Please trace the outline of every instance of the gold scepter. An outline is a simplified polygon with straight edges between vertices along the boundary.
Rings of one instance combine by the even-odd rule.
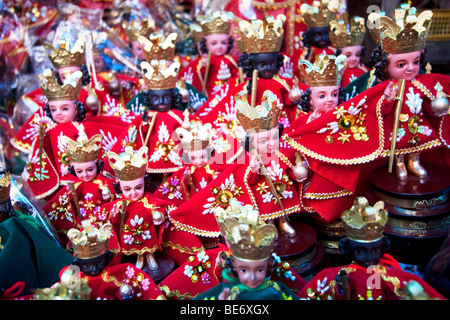
[[[44,133],[44,127],[41,123],[39,126],[39,171],[42,176],[42,165],[43,151]]]
[[[153,112],[152,115],[152,119],[148,129],[144,143],[144,146],[146,146],[151,132],[155,123],[157,114],[157,112]]]
[[[185,177],[193,193],[195,194],[196,190],[195,185],[193,183],[191,175],[189,171],[185,171],[184,174]],[[189,194],[190,196],[190,193]]]
[[[202,93],[206,95],[206,84],[209,72],[210,67],[211,53],[212,52],[208,52],[208,55],[207,60],[205,73],[202,88]]]
[[[243,67],[239,66],[238,68],[239,74],[239,82],[242,83],[244,82]]]
[[[272,193],[275,197],[281,208],[284,214],[286,215],[286,212],[283,204],[282,203],[277,191],[274,185],[264,164],[263,163],[259,154],[256,150],[257,149],[252,149],[251,152],[255,155],[256,155],[260,164],[262,171],[262,172],[265,177],[265,178],[269,185],[270,189]]]
[[[80,210],[78,201],[78,197],[77,197],[75,189],[74,184],[73,182],[69,182],[69,188],[73,198],[75,205],[75,206],[78,216],[80,215]]]
[[[252,73],[252,80],[251,97],[251,107],[253,107],[254,109],[256,102],[257,85],[258,75],[258,71],[256,68]]]
[[[123,200],[121,206],[120,212],[121,216],[120,217],[120,226],[119,233],[123,232],[122,231],[125,215],[126,211],[127,201],[125,200]]]
[[[402,103],[403,103],[403,99],[405,88],[405,80],[403,79],[399,79],[398,83],[399,89],[395,98],[395,115],[393,129],[392,134],[392,138],[390,152],[388,172],[392,173],[394,158],[395,154],[396,142],[398,131],[399,121]]]

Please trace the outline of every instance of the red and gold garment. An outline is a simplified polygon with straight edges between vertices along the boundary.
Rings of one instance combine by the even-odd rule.
[[[124,300],[120,294],[120,290],[123,285],[128,285],[134,290],[134,294],[131,300],[165,300],[164,295],[149,275],[131,264],[126,263],[107,266],[101,275],[93,277],[84,275],[81,271],[79,274],[80,278],[85,281],[92,290],[90,294],[90,300]],[[61,276],[65,270],[69,269],[71,265],[61,270],[60,275]]]
[[[235,58],[229,55],[219,56],[211,55],[209,70],[205,86],[206,96],[209,97],[221,90],[228,80],[238,75],[238,67]],[[204,57],[200,57],[190,62],[187,66],[180,70],[179,79],[183,78],[185,82],[195,87],[198,91],[203,92],[203,88],[206,69],[206,62],[204,66],[203,61],[208,58]]]
[[[446,299],[443,296],[417,275],[403,271],[397,261],[389,255],[385,254],[378,264],[369,268],[365,268],[359,265],[353,264],[345,266],[327,268],[321,271],[310,280],[297,295],[300,299],[315,300],[346,300],[344,293],[338,287],[336,277],[342,269],[346,271],[349,282],[349,288],[350,300],[399,300],[404,299],[403,292],[406,284],[410,281],[415,281],[420,284],[431,299]]]
[[[364,74],[369,71],[369,69],[360,63],[357,67],[353,68],[346,68],[344,71],[341,82],[341,87],[344,88],[353,81]]]
[[[111,150],[119,154],[124,151],[126,146],[132,146],[135,151],[141,148],[147,139],[147,146],[149,149],[149,158],[147,168],[147,173],[171,173],[177,171],[182,165],[181,155],[182,149],[175,132],[176,129],[181,126],[185,116],[182,111],[175,109],[166,112],[150,112],[149,121],[145,122],[138,116],[125,132],[119,138]],[[152,128],[147,138],[147,136],[153,117],[156,117]],[[193,116],[189,114],[189,120],[194,120]]]
[[[39,123],[45,123],[45,132],[42,144],[42,157],[40,157],[39,136],[39,124],[34,124],[31,134],[35,135],[28,157],[28,161],[23,171],[22,176],[29,185],[37,199],[52,197],[61,187],[69,182],[76,182],[76,178],[69,172],[70,161],[65,152],[65,147],[60,139],[65,135],[76,142],[79,133],[78,128],[82,125],[89,139],[96,134],[103,135],[102,148],[99,154],[99,159],[103,160],[107,163],[105,152],[109,150],[113,142],[117,140],[123,130],[123,122],[118,117],[98,117],[103,122],[86,120],[80,123],[76,122],[61,124],[57,124],[45,116],[41,118]],[[107,169],[106,164],[104,171],[113,174],[112,169]],[[110,122],[105,119],[109,118]]]
[[[160,185],[154,195],[159,198],[171,201],[174,205],[178,207],[188,200],[199,191],[207,186],[207,184],[213,180],[224,168],[214,164],[206,164],[204,167],[198,168],[192,165],[185,165],[172,174],[169,178]],[[186,169],[189,173],[187,177],[185,173]]]
[[[42,208],[57,231],[61,241],[65,240],[63,246],[69,242],[65,235],[72,228],[82,229],[81,220],[89,219],[96,228],[100,228],[108,220],[109,216],[104,213],[100,214],[100,208],[105,204],[116,199],[113,185],[114,179],[103,177],[100,173],[93,181],[85,182],[79,180],[73,184],[77,201],[77,204],[68,185],[62,189]]]
[[[100,210],[100,215],[104,214],[109,215],[109,220],[114,226],[110,240],[109,247],[112,252],[124,255],[135,255],[149,253],[153,253],[161,250],[161,238],[163,230],[163,225],[155,225],[153,218],[153,213],[159,211],[163,217],[167,217],[167,211],[171,209],[172,204],[163,200],[153,197],[151,193],[145,192],[143,197],[137,201],[129,201],[123,197],[103,205]],[[109,214],[117,203],[120,209],[123,201],[127,202],[125,213],[120,213],[115,217]]]
[[[322,193],[330,200],[333,196],[342,195],[356,190],[363,164],[369,164],[376,160],[389,157],[392,130],[394,121],[394,102],[385,102],[384,97],[384,92],[389,80],[367,90],[350,100],[341,104],[335,109],[304,125],[296,128],[283,137],[285,141],[308,159],[311,169],[320,176],[315,188],[312,181],[305,194],[315,192],[316,196],[311,195],[311,203],[324,204],[316,195]],[[430,111],[430,104],[436,94],[436,82],[442,84],[444,93],[449,92],[449,77],[437,74],[425,74],[417,76],[415,81],[406,82],[405,93],[402,106],[395,154],[404,154],[421,152],[441,148],[443,152],[443,163],[449,166],[449,139],[450,131],[442,128],[448,128],[449,116],[437,117]],[[340,217],[339,209],[326,213],[328,205],[321,209],[315,208],[323,218],[330,222]]]
[[[273,156],[270,162],[264,164],[281,200],[284,210],[276,200],[275,196],[271,193],[269,185],[264,175],[251,172],[249,165],[249,158],[246,153],[242,158],[238,158],[235,163],[222,172],[209,184],[181,206],[169,213],[169,219],[177,228],[205,237],[218,237],[220,233],[219,227],[214,216],[214,210],[219,207],[226,209],[231,198],[235,198],[243,204],[250,204],[259,211],[261,217],[265,220],[274,219],[297,212],[302,211],[302,187],[296,180],[293,174],[293,169],[295,162],[290,160],[294,158],[292,149],[283,148]]]
[[[125,107],[129,101],[135,97],[141,90],[141,86],[138,78],[133,77],[109,71],[97,73],[97,79],[99,83],[99,90],[104,91],[117,101],[121,106]],[[120,88],[120,94],[118,95],[113,94],[109,87],[110,81],[117,80],[119,84]],[[93,81],[90,82],[93,83]]]

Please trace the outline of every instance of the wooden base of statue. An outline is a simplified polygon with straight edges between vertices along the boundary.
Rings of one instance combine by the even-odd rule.
[[[291,224],[296,231],[296,236],[292,237],[287,237],[280,232],[274,246],[274,252],[279,256],[281,260],[289,263],[292,269],[305,279],[314,275],[320,270],[324,255],[324,249],[322,244],[317,241],[317,236],[315,230],[307,224],[300,221],[295,221],[291,219]]]
[[[371,186],[367,192],[366,197],[372,205],[377,201],[383,200],[388,213],[388,221],[385,229],[385,233],[391,241],[391,254],[401,263],[421,265],[427,263],[440,248],[448,233],[450,226],[450,203],[449,199],[450,187],[450,171],[439,167],[425,164],[424,166],[428,172],[428,178],[420,179],[409,174],[407,180],[401,182],[393,173],[389,173],[387,167],[381,167],[375,170],[371,178]]]

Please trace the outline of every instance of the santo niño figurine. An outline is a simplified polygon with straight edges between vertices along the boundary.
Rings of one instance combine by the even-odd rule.
[[[291,133],[297,137],[287,142],[304,155],[313,159],[318,163],[325,165],[321,168],[317,167],[322,177],[356,194],[359,184],[365,185],[364,177],[360,175],[362,169],[369,173],[383,158],[394,156],[394,169],[400,179],[408,178],[408,172],[422,180],[427,174],[419,159],[420,155],[440,154],[431,161],[446,168],[449,164],[448,139],[448,115],[437,117],[448,112],[448,103],[443,103],[449,91],[449,77],[438,74],[417,75],[421,51],[425,45],[427,30],[426,21],[432,16],[430,11],[423,12],[416,18],[412,11],[408,12],[402,8],[406,22],[402,20],[403,28],[386,16],[380,17],[380,27],[384,35],[382,46],[392,64],[389,64],[393,71],[398,71],[396,79],[406,79],[402,100],[396,99],[392,87],[397,88],[399,85],[385,81],[342,103],[332,112],[326,114]],[[339,218],[339,211],[327,212],[323,207],[321,215],[331,221]],[[398,127],[394,127],[396,107],[400,107]],[[337,171],[346,169],[352,174],[345,173],[345,180]],[[397,135],[394,146],[392,140],[393,130]],[[436,105],[443,107],[440,111],[435,109]]]
[[[279,15],[275,18],[270,16],[260,20],[256,20],[252,22],[240,21],[239,28],[235,28],[234,33],[237,45],[242,54],[239,59],[239,64],[246,76],[239,84],[216,96],[204,103],[203,107],[195,113],[201,117],[202,123],[212,123],[214,129],[230,138],[229,141],[240,140],[242,131],[236,118],[235,95],[244,90],[248,93],[247,100],[255,105],[261,104],[263,93],[267,90],[272,91],[282,104],[280,119],[286,129],[297,116],[298,110],[297,103],[300,99],[301,93],[299,89],[305,90],[307,86],[300,83],[294,84],[294,80],[282,77],[278,74],[283,63],[284,58],[280,51],[283,39],[284,31],[283,27],[285,19],[285,15]]]
[[[150,34],[156,31],[155,21],[151,18],[147,18],[142,21],[135,20],[131,21],[122,21],[122,29],[123,29],[127,39],[126,43],[128,43],[130,49],[133,55],[133,57],[136,61],[136,65],[145,60],[145,55],[143,50],[142,45],[138,39],[142,36],[148,38]]]
[[[233,13],[216,11],[209,16],[197,17],[197,23],[192,24],[193,34],[199,43],[200,55],[201,56],[191,62],[180,71],[179,77],[194,87],[199,91],[209,97],[222,89],[229,79],[235,77],[238,73],[238,67],[235,58],[228,54],[233,46],[233,39],[229,31],[234,17]]]
[[[72,284],[81,281],[80,285],[86,285],[91,290],[85,290],[89,293],[85,300],[158,300],[165,299],[158,287],[149,275],[129,263],[111,264],[113,254],[108,248],[111,237],[113,233],[113,225],[107,223],[99,228],[93,227],[88,219],[81,222],[83,230],[73,228],[68,231],[68,236],[74,249],[74,259],[72,264],[62,269],[60,275],[62,281],[67,272],[72,271]],[[73,266],[78,267],[81,272],[77,273],[73,273]]]
[[[62,137],[61,141],[65,147],[65,152],[66,156],[70,161],[69,172],[77,178],[75,182],[70,182],[66,187],[61,189],[43,208],[59,235],[63,248],[68,243],[66,235],[67,231],[72,228],[81,228],[81,221],[88,219],[97,227],[101,226],[109,219],[108,215],[100,215],[100,209],[102,205],[115,199],[115,191],[113,187],[113,179],[102,176],[104,162],[100,159],[99,154],[101,148],[102,136],[97,134],[88,139],[83,127],[80,125],[77,139],[73,140],[67,137]]]
[[[244,206],[237,202],[226,211],[221,208],[216,209],[214,213],[218,218],[218,222],[232,254],[227,259],[227,268],[222,273],[222,282],[214,287],[196,296],[193,300],[207,300],[211,299],[224,300],[297,300],[296,296],[292,290],[282,282],[270,280],[275,262],[272,255],[274,244],[278,234],[277,228],[271,224],[266,224],[255,208],[250,205]],[[233,214],[229,211],[239,210]]]
[[[347,57],[347,65],[342,77],[341,86],[343,89],[351,82],[365,73],[369,71],[361,61],[365,53],[365,48],[363,45],[364,38],[366,33],[365,24],[365,19],[356,15],[349,20],[345,15],[344,19],[334,20],[330,22],[330,33],[329,35],[332,45],[337,48],[336,52],[336,56],[342,54]]]
[[[116,193],[122,194],[120,198],[103,205],[100,210],[100,214],[109,214],[109,221],[114,225],[113,240],[110,244],[111,251],[121,256],[123,261],[124,256],[137,256],[136,266],[140,269],[144,268],[145,262],[150,270],[158,270],[158,264],[154,256],[156,252],[161,251],[161,237],[163,230],[163,223],[167,211],[172,204],[163,200],[153,197],[151,193],[151,183],[146,175],[146,170],[148,158],[148,148],[144,146],[135,153],[131,146],[127,146],[124,153],[117,154],[111,151],[107,152],[108,160],[117,178],[116,187]]]
[[[236,198],[243,203],[250,203],[258,209],[261,216],[266,221],[277,220],[280,232],[290,237],[295,236],[296,232],[288,220],[288,215],[302,210],[302,204],[301,195],[303,182],[306,178],[308,171],[301,158],[295,156],[293,149],[289,148],[281,148],[279,139],[282,126],[279,122],[281,111],[277,97],[270,90],[264,93],[261,105],[254,108],[250,106],[246,98],[246,90],[236,97],[238,121],[246,131],[247,135],[243,144],[246,152],[212,181],[189,200],[175,210],[169,213],[170,220],[179,228],[204,237],[218,237],[220,233],[216,222],[212,214],[217,207],[227,208],[230,198]],[[193,205],[198,209],[193,211]],[[203,210],[198,210],[199,206]]]
[[[352,263],[348,265],[326,268],[313,277],[297,294],[300,299],[317,300],[398,300],[403,299],[402,293],[409,281],[415,281],[419,283],[430,297],[442,299],[444,297],[417,275],[402,270],[398,262],[388,254],[390,240],[383,234],[388,218],[388,214],[384,207],[384,203],[380,201],[371,206],[365,197],[356,197],[352,207],[342,213],[342,219],[347,236],[340,240],[339,245],[340,249]]]

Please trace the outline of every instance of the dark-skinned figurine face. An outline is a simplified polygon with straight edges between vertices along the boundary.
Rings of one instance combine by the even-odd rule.
[[[309,39],[309,44],[314,47],[322,49],[327,47],[331,45],[331,42],[329,37],[329,33],[330,29],[328,25],[323,27],[314,27],[310,28],[308,37]]]
[[[258,77],[265,79],[270,79],[274,77],[278,73],[279,69],[278,64],[278,52],[271,52],[269,53],[258,53],[253,55],[253,68],[258,70]]]
[[[105,253],[97,257],[86,259],[81,259],[77,258],[73,264],[79,266],[81,271],[84,275],[88,276],[93,277],[99,276],[105,269],[107,265],[108,265],[112,258],[112,254],[109,250]]]
[[[171,89],[163,89],[161,90],[150,90],[148,93],[148,97],[150,104],[149,108],[153,111],[164,112],[170,111],[172,107],[173,101],[173,94]]]
[[[356,262],[360,266],[367,268],[372,265],[376,265],[379,262],[386,250],[386,242],[384,238],[382,238],[376,241],[367,242],[363,242],[351,240],[347,238],[343,238],[340,243],[341,250],[350,258]]]

